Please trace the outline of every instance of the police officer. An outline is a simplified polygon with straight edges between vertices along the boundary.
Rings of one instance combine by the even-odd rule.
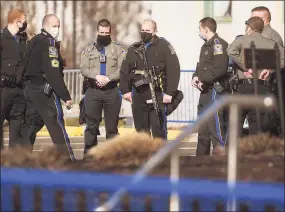
[[[27,102],[27,112],[25,124],[26,128],[31,129],[30,134],[22,135],[26,139],[35,139],[35,129],[39,130],[44,122],[49,132],[52,140],[58,149],[64,152],[69,153],[72,160],[75,160],[68,136],[65,129],[63,117],[63,112],[60,100],[61,98],[69,109],[72,105],[72,101],[69,93],[63,80],[62,73],[62,68],[63,66],[60,61],[61,56],[56,44],[56,38],[58,37],[60,22],[58,18],[52,14],[44,16],[42,24],[43,28],[40,34],[37,35],[29,42],[25,58],[27,66],[24,76],[27,81],[24,92]]]
[[[2,92],[1,93],[1,129],[5,119],[9,121],[9,148],[17,144],[21,145],[25,145],[24,141],[20,140],[20,128],[24,118],[26,103],[22,87],[22,74],[24,67],[23,58],[26,46],[26,34],[25,32],[27,25],[25,12],[19,9],[15,9],[8,13],[8,26],[1,30],[1,88]],[[1,148],[3,148],[2,138],[1,140]]]
[[[89,149],[97,144],[97,137],[99,130],[99,125],[102,119],[102,110],[104,111],[104,115],[106,132],[106,139],[110,139],[118,134],[118,122],[121,105],[121,94],[118,87],[119,75],[120,68],[125,56],[125,52],[122,46],[112,41],[110,36],[111,32],[111,25],[109,21],[105,19],[103,19],[98,22],[97,29],[97,41],[87,46],[83,51],[81,55],[81,60],[80,69],[81,73],[86,79],[88,84],[88,88],[85,94],[84,100],[85,104],[86,120],[87,125],[84,136],[85,144],[84,153],[86,153]]]
[[[198,64],[192,80],[192,86],[199,89],[201,92],[198,107],[198,115],[200,114],[211,104],[225,91],[222,82],[226,76],[227,72],[229,59],[226,52],[228,45],[228,43],[218,36],[216,32],[217,26],[216,22],[213,18],[205,17],[199,21],[199,35],[205,42],[201,48],[199,63]],[[222,111],[217,111],[214,117],[214,120],[209,122],[203,126],[199,128],[198,135],[198,143],[196,153],[197,156],[204,155],[210,155],[211,140],[214,148],[226,145],[226,134],[223,130],[223,122],[221,121],[223,116]]]
[[[251,17],[246,23],[246,27],[245,36],[237,38],[229,47],[227,51],[230,58],[237,64],[239,68],[238,72],[239,76],[239,86],[238,93],[243,94],[254,94],[254,90],[252,73],[252,69],[247,69],[244,64],[242,55],[245,48],[250,48],[251,42],[253,41],[257,49],[274,49],[275,45],[275,42],[269,39],[262,36],[262,32],[264,27],[264,24],[261,18],[257,17]],[[269,80],[273,70],[263,69],[265,70],[257,70],[258,80],[258,93],[266,95],[270,93],[270,85]],[[241,118],[241,125],[243,124],[246,113],[248,117],[249,127],[249,134],[256,134],[258,131],[257,127],[256,114],[256,109],[247,109],[242,111]],[[261,111],[261,125],[262,131],[270,131],[270,129],[277,127],[277,123],[276,117],[273,112],[271,113],[266,113],[265,111]],[[281,63],[281,67],[284,67],[284,49],[280,45],[279,47]]]
[[[271,20],[271,14],[268,8],[263,6],[259,6],[252,9],[251,16],[252,17],[256,16],[261,18],[263,20],[264,24],[264,28],[262,32],[262,36],[263,36],[274,41],[279,45],[283,47],[283,42],[282,38],[278,32],[271,28],[270,22]],[[276,85],[273,89],[273,93],[277,98],[279,102],[281,98],[278,97],[278,91],[277,84],[276,73],[272,73],[272,75],[270,77],[270,81]],[[283,69],[281,72],[282,85],[282,89],[281,90],[285,91],[285,72]],[[283,101],[285,101],[285,92],[283,92]],[[280,110],[277,111],[278,113],[280,119]],[[280,131],[280,136],[281,134],[281,129],[279,129]],[[283,102],[283,105],[285,105],[285,102]],[[285,114],[285,111],[282,113]],[[284,107],[285,109],[285,106],[283,106]]]
[[[177,95],[177,89],[180,77],[180,66],[178,58],[174,49],[170,43],[166,39],[156,36],[157,30],[156,22],[152,20],[145,20],[141,27],[141,37],[142,41],[135,43],[129,47],[128,52],[121,69],[120,80],[120,88],[124,99],[132,103],[132,111],[136,130],[139,132],[143,131],[149,133],[151,128],[153,137],[159,137],[167,140],[166,116],[167,112],[165,106],[173,102],[174,97]],[[159,110],[161,113],[160,121],[156,114],[151,96],[150,86],[143,75],[146,69],[142,56],[140,53],[140,48],[145,48],[146,56],[149,69],[154,68],[156,76],[161,78],[161,86],[155,86],[155,92]]]

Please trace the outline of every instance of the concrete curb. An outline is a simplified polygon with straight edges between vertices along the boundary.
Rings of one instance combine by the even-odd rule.
[[[84,136],[84,134],[85,126],[81,126],[77,127],[73,126],[65,126],[67,133],[70,137],[79,136]],[[181,130],[168,130],[168,140],[174,140],[181,132]],[[119,132],[120,135],[129,134],[135,132],[135,129],[133,128],[118,128]],[[42,130],[37,133],[37,136],[42,137],[46,137],[50,136],[48,131],[46,127],[45,126]],[[192,134],[191,138],[193,136]]]

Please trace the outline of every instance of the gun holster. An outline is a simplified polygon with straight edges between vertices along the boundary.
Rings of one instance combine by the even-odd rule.
[[[80,111],[79,116],[79,124],[81,125],[85,123],[86,123],[86,113],[84,101],[84,99],[83,97],[79,103],[79,107]]]
[[[216,82],[214,84],[214,88],[219,95],[221,93],[226,90],[225,89],[221,84],[222,83]]]

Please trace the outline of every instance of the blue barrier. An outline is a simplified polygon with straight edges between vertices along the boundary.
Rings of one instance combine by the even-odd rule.
[[[55,211],[56,208],[66,211],[90,211],[96,207],[100,206],[106,198],[122,187],[127,187],[129,196],[116,207],[113,211],[169,211],[169,199],[172,189],[172,185],[168,177],[149,177],[140,183],[129,187],[128,186],[132,176],[126,175],[99,173],[60,171],[52,171],[36,169],[6,168],[1,168],[1,211]],[[225,210],[228,196],[227,183],[224,181],[215,180],[181,179],[176,186],[180,199],[180,211],[208,211]],[[235,195],[237,200],[239,211],[246,210],[246,208],[251,211],[284,211],[284,184],[270,183],[242,183],[238,183]]]

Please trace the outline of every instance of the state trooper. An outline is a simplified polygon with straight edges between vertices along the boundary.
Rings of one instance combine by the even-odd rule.
[[[253,78],[253,74],[252,69],[247,69],[245,66],[243,54],[245,48],[250,48],[251,42],[255,42],[254,43],[257,49],[269,49],[273,50],[275,46],[275,42],[272,40],[265,37],[261,34],[265,25],[263,21],[260,17],[254,16],[246,21],[245,26],[245,35],[236,39],[229,47],[227,50],[229,57],[236,63],[239,68],[238,70],[239,78],[239,85],[238,94],[254,94]],[[270,132],[277,128],[277,119],[276,114],[272,111],[261,110],[260,113],[261,125],[261,129],[257,129],[257,115],[255,109],[244,109],[242,111],[240,120],[241,120],[240,126],[241,128],[246,114],[248,116],[249,128],[249,134],[257,134],[260,130]],[[257,70],[258,81],[258,93],[264,95],[269,95],[271,91],[270,90],[271,85],[270,80],[271,75],[274,73],[274,70],[264,69],[262,70]],[[284,66],[284,49],[278,44],[280,55],[281,68],[285,67]]]
[[[228,46],[228,43],[216,34],[217,25],[215,20],[209,17],[205,17],[199,21],[199,37],[205,41],[201,48],[199,63],[198,64],[192,80],[192,86],[199,89],[201,92],[198,107],[198,116],[221,95],[225,92],[225,88],[222,82],[226,79],[229,60],[226,50]],[[198,133],[198,142],[196,154],[197,156],[204,155],[210,155],[211,140],[214,148],[226,145],[226,132],[223,131],[224,122],[222,121],[223,111],[219,109],[216,113],[212,121],[210,121],[199,128]]]
[[[61,55],[56,42],[59,32],[60,22],[56,15],[52,14],[48,14],[43,19],[41,33],[32,38],[28,45],[25,57],[26,67],[24,76],[27,83],[25,87],[24,92],[27,102],[27,108],[24,128],[29,129],[22,132],[23,139],[29,140],[32,146],[33,146],[36,134],[43,126],[45,124],[50,134],[52,140],[58,150],[63,152],[69,154],[72,161],[75,161],[74,154],[70,145],[70,141],[64,125],[63,112],[60,99],[62,99],[69,110],[72,106],[72,101],[68,90],[63,79],[62,70],[63,67]]]
[[[12,147],[16,145],[21,145],[23,146],[27,144],[22,140],[21,141],[20,132],[24,118],[26,106],[26,102],[23,91],[22,84],[22,75],[24,68],[24,62],[23,62],[27,39],[25,31],[27,27],[26,15],[24,11],[18,9],[14,9],[8,13],[8,25],[1,32],[1,83],[0,87],[1,91],[1,120],[0,118],[1,125],[1,129],[5,119],[9,121],[9,147]],[[0,142],[0,147],[3,148],[2,138]]]
[[[122,98],[118,87],[119,77],[119,72],[126,53],[121,45],[112,41],[110,36],[111,32],[111,25],[109,21],[105,19],[103,19],[98,22],[97,29],[97,41],[89,45],[82,51],[81,58],[80,70],[88,84],[84,99],[86,118],[86,124],[87,124],[84,136],[85,145],[84,152],[85,153],[92,147],[97,145],[97,136],[99,132],[99,126],[102,119],[102,110],[104,111],[104,115],[106,134],[106,139],[110,139],[118,134],[118,121]]]

